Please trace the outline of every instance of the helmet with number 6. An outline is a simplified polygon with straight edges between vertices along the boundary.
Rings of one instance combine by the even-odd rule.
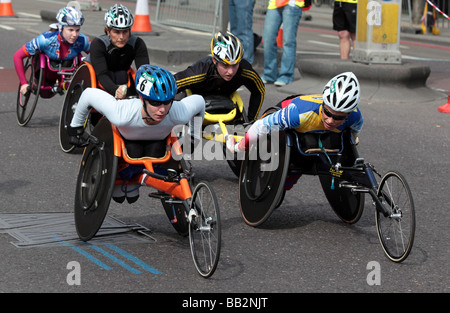
[[[328,106],[335,111],[340,112],[348,113],[352,111],[356,108],[360,101],[360,86],[358,80],[355,75],[351,72],[344,72],[333,77],[325,86],[323,92],[323,103]]]
[[[244,52],[243,46],[238,38],[230,32],[225,33],[217,32],[211,42],[211,53],[215,60],[224,64],[231,65],[238,64],[241,60],[243,56]]]
[[[105,14],[105,20],[107,28],[122,29],[126,29],[131,28],[134,22],[134,18],[132,13],[130,12],[128,8],[120,4],[114,4]]]
[[[84,18],[82,12],[77,9],[73,7],[67,7],[60,9],[59,12],[58,11],[56,18],[58,22],[58,25],[61,29],[65,26],[82,26],[84,22]]]
[[[165,101],[172,100],[175,96],[177,92],[177,86],[175,78],[172,73],[165,69],[158,66],[152,65],[142,65],[137,71],[135,77],[135,81],[136,89],[139,95],[148,100],[159,101]]]

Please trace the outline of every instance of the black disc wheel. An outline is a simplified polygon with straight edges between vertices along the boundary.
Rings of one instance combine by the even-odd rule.
[[[87,241],[94,237],[100,228],[107,213],[114,185],[117,168],[118,158],[114,156],[114,150],[113,136],[111,126],[107,119],[102,119],[94,130],[92,135],[98,138],[100,143],[96,145],[92,144],[86,147],[82,160],[79,171],[76,188],[75,203],[75,224],[78,235],[81,240]]]
[[[241,214],[244,220],[248,225],[257,226],[263,223],[269,217],[272,212],[281,202],[284,195],[284,184],[288,170],[290,155],[290,148],[286,143],[286,132],[277,132],[266,138],[260,138],[258,145],[252,145],[246,153],[244,162],[242,166],[239,182],[239,199]]]
[[[174,229],[182,236],[187,236],[189,233],[189,226],[187,216],[187,211],[184,204],[177,200],[172,200],[172,197],[167,199],[161,199],[164,209],[169,220]]]
[[[344,222],[350,224],[356,223],[360,218],[363,212],[364,208],[365,197],[363,193],[353,193],[350,188],[340,187],[340,179],[335,177],[333,182],[333,177],[320,175],[319,177],[322,188],[330,205],[337,216]]]
[[[60,116],[59,127],[59,141],[61,149],[65,152],[68,153],[74,150],[76,147],[69,143],[69,137],[67,129],[71,122],[79,99],[83,91],[87,88],[91,86],[91,81],[89,68],[86,64],[82,64],[77,70],[72,80],[65,96]]]

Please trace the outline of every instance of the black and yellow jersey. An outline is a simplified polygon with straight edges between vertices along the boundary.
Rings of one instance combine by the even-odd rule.
[[[264,84],[259,76],[248,61],[244,59],[240,62],[239,68],[236,74],[230,81],[226,81],[221,78],[217,72],[212,57],[206,57],[193,64],[184,70],[177,73],[175,75],[179,92],[189,89],[195,94],[204,96],[213,95],[221,95],[228,96],[244,85],[251,93],[249,101],[248,112],[249,120],[257,119],[261,107],[264,100],[265,92]]]

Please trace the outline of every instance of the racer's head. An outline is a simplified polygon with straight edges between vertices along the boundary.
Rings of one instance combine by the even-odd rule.
[[[322,119],[326,128],[334,128],[342,124],[350,113],[355,110],[360,101],[360,87],[357,77],[351,72],[344,72],[333,77],[325,86],[323,92]]]
[[[81,12],[77,9],[73,7],[67,7],[60,9],[56,16],[58,23],[57,25],[64,40],[70,44],[73,44],[77,39],[80,33],[80,29],[84,22],[84,18]]]
[[[216,66],[218,73],[224,80],[229,81],[234,77],[239,67],[239,63],[242,59],[244,51],[243,47],[239,39],[230,32],[225,33],[217,32],[211,42],[211,52],[213,59],[213,61]]]
[[[177,92],[177,86],[175,78],[172,73],[165,69],[154,65],[142,65],[135,74],[135,81],[136,89],[143,103],[142,114],[144,120],[150,124],[156,124],[162,121],[169,112],[172,102]]]
[[[110,38],[113,45],[119,48],[124,47],[128,41],[131,34],[131,28],[134,22],[134,18],[132,13],[130,12],[128,8],[120,4],[114,4],[105,14],[105,21],[106,25],[105,32]]]

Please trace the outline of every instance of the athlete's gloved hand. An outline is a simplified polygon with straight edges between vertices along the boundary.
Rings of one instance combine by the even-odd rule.
[[[90,142],[90,137],[91,137],[88,133],[84,131],[84,127],[80,126],[81,127],[71,127],[69,124],[68,129],[69,139],[69,143],[77,147],[82,147],[87,146]]]

